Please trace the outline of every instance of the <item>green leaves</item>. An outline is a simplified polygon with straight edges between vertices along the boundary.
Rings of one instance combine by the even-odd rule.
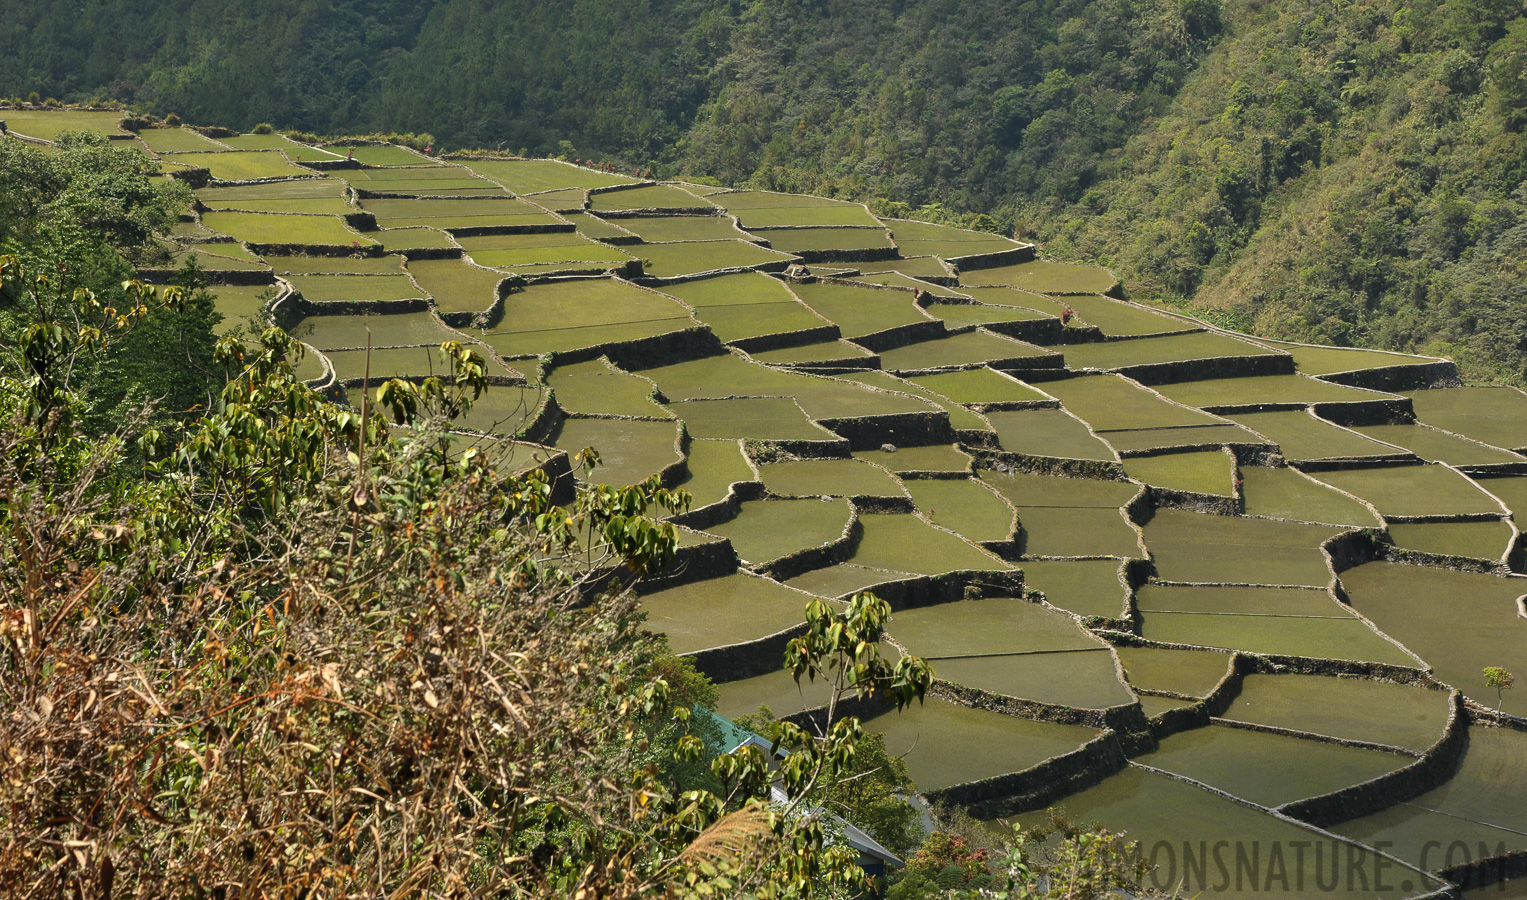
[[[789,641],[785,655],[785,664],[798,681],[803,677],[814,682],[819,677],[837,681],[840,687],[853,689],[867,698],[884,698],[894,702],[899,710],[922,698],[933,677],[933,669],[918,657],[904,656],[894,666],[880,656],[878,645],[884,624],[890,615],[890,605],[867,591],[852,596],[846,611],[838,613],[823,600],[813,600],[806,609],[807,634]]]

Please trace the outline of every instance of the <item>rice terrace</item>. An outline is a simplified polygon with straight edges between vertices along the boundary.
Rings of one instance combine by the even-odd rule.
[[[8,135],[44,147],[64,130],[97,131],[196,187],[157,282],[193,258],[215,290],[222,331],[250,338],[277,324],[306,347],[297,369],[311,387],[356,409],[376,383],[442,375],[441,342],[458,340],[485,360],[489,387],[456,426],[459,447],[504,448],[520,469],[542,468],[565,497],[580,477],[621,485],[653,477],[690,493],[676,562],[638,589],[647,625],[719,686],[719,715],[794,714],[822,702],[779,665],[813,598],[839,605],[864,590],[890,602],[889,645],[928,660],[936,679],[924,703],[866,717],[929,801],[999,827],[1042,822],[1051,808],[1125,832],[1185,894],[1330,893],[1357,896],[1527,896],[1527,692],[1486,683],[1487,667],[1527,674],[1527,578],[1518,513],[1527,514],[1527,394],[1508,386],[1465,386],[1449,359],[1271,341],[1131,301],[1109,270],[1039,258],[1033,245],[989,233],[873,215],[862,203],[629,176],[569,160],[442,154],[359,140],[308,144],[280,134],[157,125],[124,131],[117,111],[7,109]],[[590,447],[602,462],[587,475],[574,458]]]

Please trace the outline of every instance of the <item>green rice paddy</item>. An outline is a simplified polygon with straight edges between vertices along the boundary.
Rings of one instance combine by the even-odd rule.
[[[1077,265],[1041,260],[972,273],[969,280],[974,284],[1005,285],[1046,294],[1102,294],[1116,281],[1110,272],[1100,267]]]
[[[666,208],[713,208],[707,201],[676,187],[665,185],[648,185],[592,194],[590,198],[590,209],[595,212]]]
[[[789,303],[766,303],[754,305],[719,305],[698,310],[694,316],[705,324],[723,341],[736,341],[760,336],[810,330],[826,327],[831,324],[797,301]]]
[[[307,316],[291,329],[292,334],[321,350],[365,348],[368,344],[373,347],[436,345],[447,340],[460,340],[461,334],[447,329],[426,311],[396,314]]]
[[[934,524],[955,532],[972,541],[1006,541],[1016,533],[1015,511],[984,483],[971,479],[941,479],[914,479],[906,481],[906,487],[919,511]]]
[[[1417,416],[1424,423],[1496,446],[1511,449],[1527,449],[1527,395],[1516,388],[1501,386],[1436,389],[1409,393]]]
[[[812,597],[766,578],[741,573],[644,594],[640,604],[647,617],[645,629],[667,634],[672,652],[683,653],[759,639],[791,628],[804,621],[804,611]]]
[[[1197,780],[1253,802],[1270,807],[1326,793],[1384,775],[1412,761],[1400,755],[1230,727],[1213,726],[1174,734],[1162,741],[1158,750],[1138,758],[1140,763]]]
[[[225,271],[252,271],[263,270],[267,268],[264,264],[211,252],[201,249],[193,249],[174,253],[171,258],[171,267],[177,269],[185,265],[193,258],[201,269],[212,272]],[[208,247],[238,246],[214,244]]]
[[[773,263],[784,263],[794,258],[790,255],[763,248],[756,244],[741,240],[719,240],[660,244],[645,244],[632,249],[648,262],[646,269],[649,274],[660,277],[674,277],[731,268],[748,268]]]
[[[1496,692],[1485,688],[1481,672],[1484,666],[1502,666],[1513,672],[1527,671],[1527,620],[1519,616],[1518,598],[1527,594],[1527,578],[1504,579],[1489,575],[1380,562],[1373,562],[1343,572],[1340,578],[1354,609],[1431,665],[1438,678],[1477,700],[1495,707]],[[1505,691],[1504,710],[1519,716],[1527,712],[1527,698],[1520,692]]]
[[[1166,692],[1201,698],[1207,696],[1228,674],[1232,658],[1230,654],[1216,652],[1121,646],[1115,649],[1131,685],[1139,689]]]
[[[1174,698],[1145,695],[1138,698],[1142,712],[1149,718],[1154,719],[1171,710],[1189,707],[1193,704],[1188,701]]]
[[[759,477],[770,492],[782,496],[839,496],[906,497],[899,480],[875,465],[855,459],[807,459],[766,464],[759,467]]]
[[[1267,444],[1265,440],[1243,427],[1231,424],[1215,425],[1209,424],[1109,431],[1103,434],[1109,444],[1120,453],[1233,444],[1246,445]]]
[[[827,363],[862,360],[873,355],[856,345],[842,340],[833,340],[771,350],[755,351],[749,354],[760,362],[789,365],[802,364]],[[715,310],[708,310],[698,315],[710,315]]]
[[[363,165],[380,167],[434,165],[438,164],[433,160],[405,147],[393,145],[367,145],[350,147],[346,146],[329,145],[321,147],[328,152],[343,157],[352,158]]]
[[[754,209],[776,209],[809,208],[834,209],[853,205],[845,202],[827,198],[767,191],[712,191],[706,195],[716,205],[731,211]]]
[[[965,370],[908,377],[912,384],[920,385],[957,403],[1031,403],[1046,402],[1049,398],[1015,378],[987,368],[969,368]]]
[[[1405,456],[1404,449],[1384,444],[1351,430],[1334,425],[1306,411],[1274,411],[1233,414],[1231,419],[1278,444],[1288,459],[1311,460]]]
[[[686,423],[689,433],[696,438],[737,440],[747,438],[775,441],[836,441],[837,435],[812,422],[795,401],[787,397],[765,397],[761,398],[705,399],[671,402],[668,407]]]
[[[669,297],[612,279],[583,279],[533,284],[506,296],[504,320],[485,339],[503,355],[513,356],[561,351],[681,330],[694,326],[685,309]]]
[[[1117,560],[1035,560],[1022,563],[1026,585],[1042,592],[1050,604],[1078,615],[1119,618],[1124,610],[1126,591],[1120,575],[1121,563]]]
[[[1468,746],[1458,771],[1442,786],[1367,817],[1337,825],[1334,831],[1370,844],[1385,842],[1396,856],[1414,864],[1441,869],[1452,851],[1454,865],[1485,856],[1527,849],[1527,734],[1511,728],[1474,727],[1469,728]],[[1453,841],[1463,841],[1464,848],[1452,848]]]
[[[1058,348],[1066,354],[1067,365],[1074,368],[1118,369],[1131,366],[1224,357],[1241,357],[1267,355],[1275,352],[1258,345],[1217,333],[1200,331],[1184,334],[1070,345]]]
[[[1466,557],[1496,562],[1504,557],[1515,535],[1511,525],[1501,519],[1491,521],[1461,522],[1394,523],[1389,526],[1391,538],[1396,546],[1405,549],[1435,554]]]
[[[882,366],[888,370],[916,370],[946,366],[1009,362],[1036,358],[1050,355],[1043,348],[991,333],[978,330],[906,345],[881,352]]]
[[[458,246],[450,236],[436,229],[424,227],[412,227],[386,230],[371,233],[388,252],[402,252],[412,250],[437,249],[445,249]]]
[[[754,677],[717,684],[719,698],[715,711],[731,719],[758,712],[761,707],[767,707],[773,715],[782,717],[805,710],[825,705],[829,699],[829,686],[822,680],[812,681],[803,677],[798,683],[790,672],[782,670]]]
[[[849,524],[850,512],[847,501],[841,499],[827,500],[811,498],[807,499],[771,499],[743,503],[740,514],[727,522],[707,529],[710,533],[729,538],[742,559],[755,564],[765,563],[799,551],[838,541]]]
[[[1501,505],[1462,475],[1441,465],[1412,465],[1375,468],[1346,469],[1315,474],[1317,479],[1368,501],[1386,516],[1502,514]]]
[[[246,200],[220,200],[206,201],[209,208],[256,212],[291,213],[310,215],[343,216],[359,211],[341,197],[314,197],[308,198]]]
[[[734,353],[706,358],[645,371],[670,398],[754,396],[792,396],[811,418],[821,420],[928,411],[931,406],[913,398],[870,390],[839,380],[807,376],[765,368]]]
[[[1351,740],[1424,751],[1441,739],[1449,714],[1448,693],[1420,687],[1354,678],[1337,678],[1312,675],[1254,675],[1245,676],[1239,695],[1222,717],[1232,720]]]
[[[900,714],[882,715],[865,723],[865,729],[883,734],[888,753],[905,756],[909,772],[922,790],[932,790],[1019,771],[1046,759],[1073,751],[1093,738],[1094,732],[1088,728],[1032,721],[960,706],[930,697]]]
[[[219,335],[241,331],[255,337],[267,327],[263,311],[266,302],[274,297],[275,289],[273,285],[252,286],[218,286],[212,289],[215,296],[215,309],[223,318],[215,328]]]
[[[518,194],[574,188],[585,189],[635,183],[635,179],[611,173],[605,173],[555,160],[515,159],[511,160],[463,160],[460,164],[481,176],[499,183]]]
[[[992,234],[978,240],[964,240],[948,241],[936,240],[926,241],[897,239],[897,246],[902,254],[908,256],[919,256],[930,255],[949,260],[968,256],[1002,252],[1015,249],[1021,245]]]
[[[124,111],[52,110],[31,110],[7,109],[3,114],[8,130],[41,140],[54,141],[64,131],[83,131],[106,135],[126,134],[120,126],[121,119],[128,114]]]
[[[1018,511],[1023,532],[1021,547],[1025,557],[1085,557],[1134,558],[1143,556],[1137,536],[1120,511],[1111,509],[1080,508],[1026,507],[1019,506]]]
[[[753,227],[751,232],[754,236],[768,240],[775,250],[793,254],[816,250],[822,251],[831,250],[835,251],[881,249],[890,249],[894,246],[883,228],[873,227],[865,228],[851,227],[766,229]]]
[[[853,452],[855,458],[878,464],[897,474],[912,472],[965,472],[970,470],[972,457],[952,445],[929,445],[931,446],[899,447],[892,451],[877,449]]]
[[[793,290],[807,305],[826,318],[840,326],[844,337],[851,339],[905,325],[931,321],[915,304],[910,292],[819,282],[792,286]]]
[[[560,424],[550,444],[571,454],[590,448],[597,449],[601,459],[600,465],[587,477],[595,484],[623,485],[638,483],[683,458],[676,448],[677,430],[673,422],[594,418],[567,418]]]
[[[1363,503],[1309,477],[1292,468],[1275,468],[1249,466],[1240,468],[1244,508],[1247,515],[1368,528],[1379,527],[1382,523]]]
[[[1125,471],[1130,477],[1149,485],[1181,491],[1228,496],[1232,494],[1235,475],[1234,460],[1224,451],[1204,451],[1131,458],[1123,462]]]
[[[940,260],[934,256],[912,257],[908,258],[905,253],[902,259],[854,263],[852,267],[864,274],[870,274],[893,271],[914,278],[947,278],[950,274],[949,268]]]
[[[304,298],[315,303],[345,302],[354,303],[377,302],[417,298],[421,297],[421,292],[412,279],[405,275],[292,275],[287,278]]]
[[[813,226],[858,227],[875,228],[883,233],[885,228],[859,204],[846,204],[831,206],[765,207],[743,208],[735,207],[727,201],[736,195],[723,195],[710,198],[736,214],[742,226],[747,229],[790,227],[803,228]]]
[[[1146,584],[1137,590],[1137,606],[1143,613],[1215,614],[1233,616],[1331,617],[1350,617],[1349,610],[1337,602],[1322,588]]]
[[[1263,341],[1269,346],[1289,352],[1294,358],[1299,371],[1317,376],[1357,370],[1421,364],[1432,362],[1430,358],[1378,351],[1346,348],[1304,346],[1275,341]]]
[[[408,273],[433,300],[436,307],[445,312],[479,312],[487,310],[495,302],[500,284],[505,277],[502,273],[479,267],[460,259],[412,260],[408,265]]]
[[[1159,509],[1145,528],[1145,540],[1154,557],[1159,575],[1164,581],[1325,586],[1332,575],[1319,546],[1326,540],[1340,532],[1339,528],[1194,513],[1175,509]]]
[[[1301,374],[1225,378],[1184,382],[1159,386],[1156,390],[1177,402],[1199,407],[1227,407],[1271,403],[1288,403],[1359,402],[1386,398],[1392,395],[1334,384]]]
[[[182,164],[207,168],[216,180],[233,181],[300,176],[310,174],[310,170],[304,169],[289,162],[282,154],[272,151],[241,151],[237,152],[196,153],[180,153],[173,156],[172,161]]]
[[[929,315],[944,321],[950,327],[976,326],[1003,323],[1044,320],[1051,317],[1046,314],[1027,309],[979,304],[933,303],[924,308]]]
[[[1025,600],[1008,597],[995,597],[919,607],[894,613],[887,627],[891,635],[912,653],[925,658],[941,661],[945,658],[1062,651],[1087,651],[1104,649],[1105,645],[1079,627],[1070,617]]]
[[[244,242],[260,244],[314,245],[321,246],[366,246],[374,243],[370,238],[352,230],[339,217],[312,215],[285,215],[222,211],[202,213],[201,220],[206,226]]]
[[[678,486],[692,495],[691,508],[698,509],[724,500],[733,483],[755,481],[757,478],[738,441],[714,440],[692,440],[687,450],[687,476]]]
[[[605,221],[587,213],[575,213],[569,212],[562,214],[562,218],[573,224],[578,234],[593,240],[603,240],[613,238],[635,239],[635,235],[613,223]]]
[[[1112,654],[1105,647],[1084,650],[938,659],[934,664],[939,679],[1007,697],[1081,709],[1103,709],[1131,704],[1135,698],[1119,679]]]
[[[1430,462],[1442,462],[1457,466],[1472,466],[1527,462],[1527,458],[1507,450],[1486,446],[1456,435],[1422,425],[1374,425],[1370,426],[1355,426],[1353,430],[1377,440],[1403,447]]]
[[[1003,450],[1027,455],[1087,460],[1110,461],[1116,458],[1114,451],[1090,431],[1086,423],[1062,410],[1046,409],[1029,409],[1013,411],[993,411],[986,414]]]
[[[641,237],[644,242],[650,243],[684,241],[744,240],[750,237],[738,229],[730,218],[722,216],[660,216],[619,219],[619,226]]]
[[[1043,383],[1044,391],[1060,400],[1065,408],[1100,432],[1107,431],[1219,424],[1222,420],[1198,410],[1171,403],[1154,392],[1116,375],[1091,375]]]
[[[910,573],[846,564],[841,564],[812,571],[787,581],[789,585],[828,599],[840,598],[845,599],[860,591],[872,589],[878,585],[917,577]]]
[[[649,380],[619,370],[601,359],[556,367],[546,378],[546,383],[553,391],[559,406],[567,412],[582,414],[668,418],[670,413],[651,399],[654,386]]]
[[[151,128],[142,130],[138,133],[140,140],[156,153],[162,153],[227,150],[227,147],[188,128]]]
[[[872,371],[840,376],[839,380],[907,394],[924,399],[929,403],[945,411],[949,416],[951,427],[960,430],[991,432],[993,428],[985,418],[916,384],[896,378],[886,372]],[[768,353],[758,357],[767,362]]]
[[[856,565],[897,570],[929,575],[938,575],[953,571],[974,570],[998,571],[1012,569],[1009,564],[954,535],[931,526],[919,517],[902,514],[867,514],[859,516],[863,534],[851,560]]]
[[[1398,646],[1382,637],[1358,619],[1344,617],[1322,618],[1183,613],[1147,615],[1141,633],[1146,638],[1158,642],[1227,649],[1269,655],[1377,662],[1400,666],[1416,666],[1415,661]]]
[[[1147,852],[1155,848],[1159,867],[1145,882],[1161,891],[1181,890],[1191,895],[1209,891],[1219,897],[1256,897],[1268,892],[1302,890],[1332,896],[1399,898],[1437,890],[1441,883],[1418,872],[1407,871],[1367,849],[1335,842],[1327,835],[1158,773],[1133,766],[1057,804],[1074,820],[1104,825],[1142,843]],[[1049,820],[1049,812],[1037,811],[1016,817],[1017,822],[1029,828]],[[1217,867],[1211,852],[1218,845],[1223,868]],[[1373,891],[1376,878],[1387,889]],[[1296,858],[1293,847],[1305,848]]]
[[[369,352],[369,379],[374,389],[383,380],[394,377],[448,376],[452,374],[451,366],[441,359],[439,346],[374,349]],[[342,383],[354,382],[367,377],[368,352],[364,350],[326,351],[333,366],[337,379]],[[484,346],[467,344],[483,358],[486,371],[490,377],[515,377],[520,374],[496,361]]]
[[[1504,476],[1502,477],[1479,478],[1474,481],[1483,489],[1503,501],[1507,508],[1511,510],[1518,525],[1527,524],[1527,476]]]

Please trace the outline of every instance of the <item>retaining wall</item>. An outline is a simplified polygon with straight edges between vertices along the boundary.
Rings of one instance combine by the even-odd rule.
[[[1450,697],[1450,713],[1442,739],[1411,764],[1379,777],[1329,793],[1279,806],[1277,811],[1318,827],[1325,827],[1378,812],[1400,802],[1411,799],[1444,784],[1455,774],[1468,746],[1468,716],[1459,693],[1455,690]]]

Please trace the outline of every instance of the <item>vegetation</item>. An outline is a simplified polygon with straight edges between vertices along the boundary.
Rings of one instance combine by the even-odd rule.
[[[1483,669],[1483,673],[1486,687],[1497,690],[1498,698],[1498,712],[1503,702],[1504,691],[1514,685],[1514,675],[1503,667],[1495,666],[1488,666]]]
[[[268,122],[313,133],[434,131],[446,145],[609,159],[738,184],[873,200],[878,211],[1038,237],[1056,254],[1109,263],[1144,297],[1184,305],[1248,330],[1311,341],[1456,354],[1468,375],[1522,381],[1527,366],[1516,264],[1527,101],[1519,76],[1527,63],[1527,21],[1516,6],[1489,1],[1391,0],[1345,7],[1238,0],[1077,0],[812,4],[751,5],[719,0],[633,6],[602,2],[547,7],[518,0],[489,9],[460,0],[423,4],[329,0],[297,11],[289,3],[255,9],[214,0],[147,7],[131,0],[98,0],[90,18],[59,2],[33,3],[8,15],[17,52],[0,61],[0,83],[35,97],[120,98],[150,110],[245,128]],[[111,35],[96,34],[94,22],[113,22]]]

